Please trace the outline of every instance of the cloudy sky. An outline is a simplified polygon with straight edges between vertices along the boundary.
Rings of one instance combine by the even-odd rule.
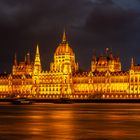
[[[64,28],[66,28],[67,35],[70,45],[73,49],[76,55],[76,59],[82,69],[89,69],[92,56],[93,50],[96,50],[97,54],[103,54],[106,48],[112,48],[114,55],[120,56],[122,61],[123,69],[128,69],[130,64],[131,57],[134,57],[136,63],[140,63],[140,0],[39,0],[0,0],[0,72],[7,71],[11,71],[11,67],[13,62],[14,53],[16,52],[19,60],[24,60],[24,56],[27,51],[30,51],[33,60],[36,46],[37,42],[40,47],[41,58],[43,67],[44,70],[49,68],[50,63],[53,59],[53,54],[56,48],[61,40],[62,33]]]

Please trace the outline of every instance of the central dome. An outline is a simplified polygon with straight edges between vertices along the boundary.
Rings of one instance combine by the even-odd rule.
[[[55,55],[63,55],[67,54],[74,55],[74,53],[70,46],[69,45],[66,39],[66,35],[64,31],[62,41],[57,48],[55,52]]]
[[[61,43],[57,48],[55,54],[58,55],[63,55],[67,53],[71,55],[74,55],[73,51],[69,46],[67,42],[67,44],[63,44]]]

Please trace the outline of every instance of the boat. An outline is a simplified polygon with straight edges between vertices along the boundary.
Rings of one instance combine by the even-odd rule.
[[[18,98],[20,99],[15,99],[10,103],[17,105],[28,105],[34,103],[32,101],[26,98]]]
[[[54,103],[61,104],[71,104],[72,102],[72,100],[68,98],[59,98],[61,99],[56,99]]]

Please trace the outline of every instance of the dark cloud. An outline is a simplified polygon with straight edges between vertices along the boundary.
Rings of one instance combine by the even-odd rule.
[[[134,4],[135,0],[132,2],[129,1],[129,6],[125,5],[125,3],[118,0],[63,0],[31,0],[27,1],[23,0],[0,0],[0,41],[1,45],[0,58],[0,70],[7,70],[11,69],[12,59],[15,51],[18,53],[18,58],[23,59],[26,51],[29,50],[34,58],[35,46],[38,42],[40,44],[40,48],[42,60],[44,68],[49,68],[49,64],[52,59],[54,51],[60,41],[61,35],[64,27],[66,27],[67,32],[70,44],[74,50],[78,61],[83,68],[89,68],[93,48],[94,49],[99,50],[103,50],[107,47],[113,46],[113,50],[120,52],[121,57],[129,57],[131,53],[138,58],[138,51],[140,51],[138,46],[140,43],[139,39],[140,33],[140,18],[138,10],[140,6],[139,4]]]
[[[78,25],[82,22],[86,8],[84,8],[86,3],[84,0],[77,0],[73,3],[69,0],[70,1],[61,0],[57,1],[47,0],[42,0],[41,2],[37,0],[24,1],[22,0],[17,1],[11,0],[1,0],[0,3],[0,29],[1,33],[0,36],[1,40],[1,44],[3,47],[1,57],[2,62],[6,62],[11,63],[10,59],[12,58],[11,56],[13,55],[14,51],[18,51],[20,59],[24,55],[26,50],[30,49],[32,53],[33,51],[34,53],[33,47],[38,41],[42,47],[44,51],[42,52],[50,52],[50,53],[44,53],[42,54],[44,59],[47,54],[49,58],[51,53],[53,53],[54,50],[56,46],[56,42],[58,45],[58,36],[59,34],[59,37],[63,30],[63,28],[68,26],[75,25],[78,21]],[[6,57],[3,57],[3,54],[7,54],[6,53],[10,54]],[[48,46],[50,47],[45,47]]]
[[[91,29],[95,31],[104,32],[114,32],[120,30],[125,30],[125,29],[130,27],[140,15],[134,11],[121,9],[120,7],[115,7],[111,5],[104,5],[96,7],[95,7],[92,12],[87,21],[86,25],[91,31]]]
[[[87,31],[91,33],[94,38],[94,42],[96,42],[96,44],[95,48],[99,48],[96,46],[100,46],[100,48],[107,47],[111,47],[119,54],[120,54],[123,59],[123,62],[126,68],[126,63],[128,66],[128,62],[130,58],[130,56],[138,55],[136,50],[137,50],[138,45],[135,45],[140,43],[138,37],[140,34],[140,15],[139,11],[134,10],[127,8],[129,9],[124,9],[116,4],[110,0],[105,0],[107,1],[101,1],[95,5],[94,4],[93,9],[86,21],[85,28]]]

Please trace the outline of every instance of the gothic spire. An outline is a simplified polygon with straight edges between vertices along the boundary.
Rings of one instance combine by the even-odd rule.
[[[110,59],[114,59],[113,58],[112,48],[110,48],[110,54],[109,55]]]
[[[25,64],[27,64],[27,57],[26,54],[24,60]]]
[[[134,58],[132,56],[131,61],[131,69],[134,65]]]
[[[17,56],[15,52],[14,61],[14,65],[17,65]]]
[[[40,56],[38,43],[37,45],[35,57],[34,65],[41,65],[40,60]]]
[[[42,69],[41,69],[40,53],[39,53],[39,47],[37,43],[37,47],[36,47],[36,54],[35,53],[34,68],[33,68],[33,74],[35,79],[35,84],[38,81],[37,79],[38,79],[38,76]],[[37,80],[37,81],[36,80]]]
[[[30,65],[30,52],[28,52],[27,55],[27,64]]]
[[[95,50],[93,50],[93,54],[92,61],[96,61],[96,54]]]

